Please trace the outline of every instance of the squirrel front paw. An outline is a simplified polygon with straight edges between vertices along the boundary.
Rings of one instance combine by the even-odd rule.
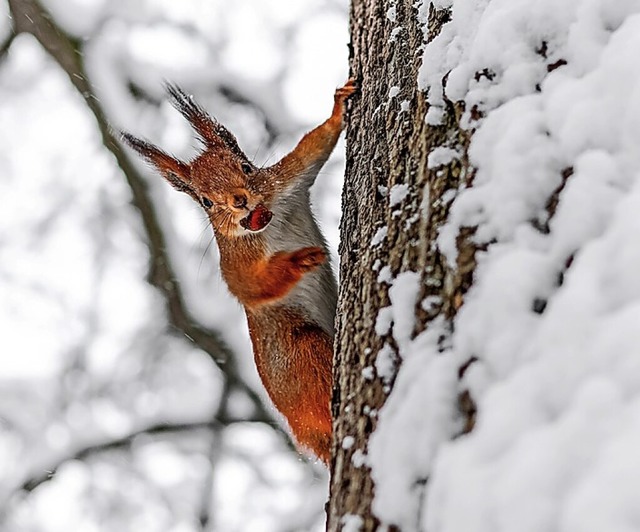
[[[344,105],[344,102],[353,94],[357,91],[357,85],[355,80],[352,78],[347,81],[343,87],[336,89],[334,96],[334,102]]]
[[[321,247],[308,247],[296,251],[291,254],[289,259],[296,269],[302,272],[310,271],[325,262],[326,258],[326,253]]]
[[[355,93],[358,88],[355,79],[349,79],[343,87],[336,89],[334,96],[334,106],[332,116],[335,119],[339,119],[343,124],[346,111],[346,100]]]

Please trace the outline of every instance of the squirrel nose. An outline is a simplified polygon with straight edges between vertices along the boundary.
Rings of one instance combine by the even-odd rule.
[[[247,203],[247,197],[243,194],[237,194],[233,196],[233,207],[240,209],[242,209],[246,207]]]

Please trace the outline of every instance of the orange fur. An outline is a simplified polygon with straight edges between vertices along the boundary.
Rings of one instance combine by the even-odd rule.
[[[311,213],[306,191],[333,149],[343,128],[347,98],[356,90],[352,80],[335,92],[333,110],[329,119],[303,137],[293,151],[272,167],[256,168],[239,148],[234,137],[178,88],[170,87],[169,92],[174,104],[189,121],[205,145],[205,150],[191,163],[180,162],[158,148],[127,134],[123,135],[124,140],[155,166],[174,187],[189,194],[205,208],[214,230],[219,248],[222,274],[232,294],[236,296],[245,309],[257,368],[263,384],[277,409],[284,415],[299,445],[312,451],[327,464],[330,458],[333,328],[325,322],[335,311],[335,281],[326,260],[328,251]],[[318,308],[308,309],[309,299]],[[298,288],[306,277],[305,286]]]
[[[295,178],[308,171],[318,169],[325,163],[334,147],[344,126],[344,118],[346,106],[346,101],[356,90],[355,81],[349,80],[343,87],[336,90],[334,97],[334,104],[331,116],[321,125],[304,135],[294,150],[273,167],[277,173],[286,178]]]
[[[221,267],[223,276],[230,290],[247,309],[253,309],[267,303],[283,298],[295,285],[305,273],[325,262],[326,255],[323,249],[318,247],[305,248],[291,252],[280,251],[268,256],[264,251],[261,239],[255,239],[252,248],[233,242],[229,245],[221,244]]]
[[[298,313],[279,306],[274,306],[258,310],[246,310],[257,368],[262,381],[276,407],[286,418],[299,444],[310,449],[327,464],[330,458],[331,430],[330,402],[332,383],[332,338],[318,327],[305,321]]]

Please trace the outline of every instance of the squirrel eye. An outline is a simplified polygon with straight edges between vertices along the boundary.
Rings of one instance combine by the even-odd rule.
[[[253,172],[253,169],[251,165],[247,163],[242,163],[241,166],[242,171],[246,174],[249,174]]]
[[[203,196],[201,199],[202,203],[204,206],[204,207],[208,209],[212,207],[213,206],[213,202],[208,198]]]

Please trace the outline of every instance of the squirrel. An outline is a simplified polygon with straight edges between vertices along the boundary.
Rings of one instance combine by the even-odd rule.
[[[207,213],[219,247],[221,273],[230,291],[244,307],[258,373],[264,386],[277,410],[284,415],[299,446],[309,450],[328,465],[331,453],[332,423],[330,406],[333,383],[333,350],[334,322],[337,300],[337,285],[329,263],[327,245],[311,211],[309,190],[320,170],[332,152],[345,125],[346,101],[356,90],[356,83],[351,80],[335,91],[333,111],[326,121],[303,136],[295,148],[272,167],[259,168],[241,150],[234,136],[177,86],[169,85],[167,89],[172,105],[188,120],[205,148],[189,163],[179,160],[155,146],[128,133],[122,133],[123,140],[161,173],[174,188],[190,195]]]

